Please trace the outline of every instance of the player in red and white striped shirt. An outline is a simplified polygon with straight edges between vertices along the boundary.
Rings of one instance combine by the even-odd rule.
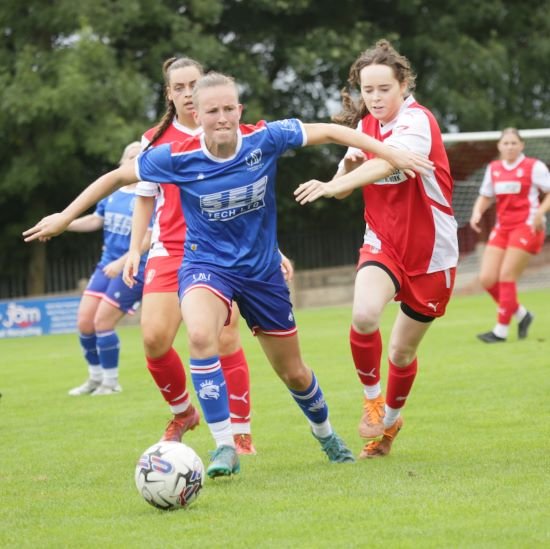
[[[545,215],[550,209],[550,173],[543,161],[523,155],[524,142],[516,128],[506,128],[502,133],[497,145],[501,157],[488,165],[477,199],[473,207],[470,225],[476,232],[480,232],[480,221],[484,213],[496,199],[496,223],[490,235],[483,255],[480,274],[480,282],[498,305],[497,325],[491,331],[477,335],[479,339],[487,343],[506,342],[512,317],[518,321],[518,339],[524,339],[535,316],[518,302],[516,285],[531,257],[541,251],[545,237]],[[542,203],[538,200],[540,193],[547,193]]]
[[[372,458],[387,455],[403,423],[400,412],[411,390],[417,372],[417,348],[434,319],[443,315],[451,295],[458,256],[457,229],[451,206],[453,184],[439,126],[430,111],[416,102],[410,93],[414,86],[414,77],[408,60],[397,52],[387,40],[381,40],[374,47],[363,52],[351,67],[348,81],[351,87],[360,86],[361,101],[357,106],[348,91],[343,93],[344,110],[334,121],[349,125],[395,148],[425,154],[433,162],[433,169],[421,174],[397,170],[385,161],[356,149],[349,149],[334,179],[326,184],[313,180],[301,185],[295,193],[302,204],[323,196],[341,198],[363,186],[366,230],[357,268],[350,335],[351,350],[357,374],[364,388],[364,412],[359,425],[359,436],[369,441],[360,453],[359,458]],[[381,390],[380,371],[382,344],[379,323],[384,309],[391,300],[401,301],[401,306],[393,326],[388,352],[389,369],[385,401]]]

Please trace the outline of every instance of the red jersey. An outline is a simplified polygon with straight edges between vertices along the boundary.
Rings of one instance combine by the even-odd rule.
[[[453,182],[439,127],[432,113],[409,96],[403,104],[396,118],[392,121],[382,126],[379,121],[369,114],[360,122],[360,129],[366,134],[397,148],[410,150],[428,155],[436,167],[427,175],[417,175],[412,178],[406,176],[401,170],[397,170],[385,179],[363,187],[363,195],[365,204],[364,217],[367,225],[363,244],[370,245],[371,251],[382,250],[398,263],[409,276],[436,272],[455,267],[458,259],[457,224],[452,211],[452,196]]]
[[[496,198],[496,204],[497,226],[506,230],[513,229],[524,224],[531,225],[536,211],[539,205],[539,192],[550,192],[550,175],[547,166],[537,159],[522,155],[512,164],[499,160],[491,162],[488,166],[480,190],[480,194],[485,197]]]
[[[184,244],[186,232],[186,224],[181,204],[181,197],[179,188],[175,185],[162,185],[141,181],[137,187],[136,194],[143,196],[155,196],[156,200],[151,246],[148,257],[167,256],[183,256]],[[186,127],[174,120],[161,137],[152,146],[184,140],[202,133],[202,127],[195,130]],[[142,137],[142,149],[146,147],[156,132],[157,126],[146,131]]]

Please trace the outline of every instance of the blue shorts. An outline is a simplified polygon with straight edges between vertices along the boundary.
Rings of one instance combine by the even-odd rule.
[[[227,324],[230,318],[232,301],[236,302],[245,321],[254,334],[259,331],[267,335],[280,336],[288,336],[293,335],[297,332],[289,290],[279,267],[270,275],[261,279],[242,277],[226,271],[217,269],[210,265],[188,264],[179,269],[178,276],[180,301],[186,293],[196,288],[205,288],[212,292],[226,303],[229,311]]]
[[[141,274],[136,278],[137,281],[133,288],[129,288],[122,280],[122,274],[114,278],[107,277],[103,271],[103,267],[97,266],[89,281],[87,286],[83,294],[96,297],[103,300],[130,315],[134,314],[139,307],[142,298],[143,286],[143,280]]]

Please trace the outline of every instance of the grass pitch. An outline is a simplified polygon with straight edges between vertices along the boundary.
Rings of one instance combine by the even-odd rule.
[[[454,298],[445,317],[435,322],[421,346],[418,377],[404,412],[405,424],[388,458],[343,465],[330,465],[309,433],[306,421],[263,357],[258,344],[243,327],[243,340],[251,369],[253,410],[253,436],[259,455],[242,457],[242,473],[230,479],[207,480],[199,498],[188,510],[163,513],[144,503],[133,483],[134,466],[142,451],[159,438],[170,415],[144,366],[139,328],[120,328],[122,394],[108,397],[68,397],[67,390],[85,380],[86,372],[76,336],[68,335],[0,341],[0,547],[137,547],[311,548],[392,547],[550,547],[549,511],[550,389],[550,293],[541,291],[522,294],[522,302],[537,315],[528,339],[517,342],[514,325],[508,343],[487,345],[476,340],[475,334],[493,327],[494,307],[487,296]],[[361,412],[361,390],[351,360],[348,342],[350,311],[348,307],[296,311],[304,359],[316,372],[329,404],[332,424],[357,454],[362,446],[355,429]],[[213,445],[205,423],[184,438],[206,462]],[[390,305],[381,329],[385,342],[397,308]],[[184,330],[178,335],[177,348],[188,362]]]

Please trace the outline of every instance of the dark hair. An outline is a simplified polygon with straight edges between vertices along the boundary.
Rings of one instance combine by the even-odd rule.
[[[239,94],[236,82],[232,77],[213,71],[208,73],[199,80],[193,89],[192,97],[195,108],[198,108],[198,95],[201,90],[211,87],[229,85],[234,87],[238,100]]]
[[[346,87],[341,90],[342,104],[342,112],[332,117],[334,122],[351,127],[355,127],[358,123],[368,112],[361,96],[356,104],[351,94],[354,88],[360,87],[360,74],[363,68],[370,65],[376,64],[389,66],[393,70],[395,77],[399,83],[407,82],[408,93],[414,89],[416,76],[412,70],[409,60],[397,52],[388,40],[380,39],[374,46],[362,52],[352,65],[350,69]]]
[[[170,78],[172,70],[188,67],[196,67],[202,76],[204,72],[203,66],[197,61],[193,59],[185,57],[171,57],[164,62],[162,69],[163,71],[166,107],[166,110],[159,123],[155,133],[146,148],[147,149],[151,147],[164,133],[170,125],[176,115],[176,108],[173,102],[168,99],[167,89],[170,87]]]

